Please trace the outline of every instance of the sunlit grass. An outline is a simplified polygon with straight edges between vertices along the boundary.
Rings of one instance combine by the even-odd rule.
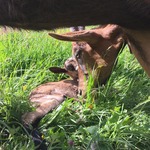
[[[87,98],[85,103],[76,101],[71,99],[66,101],[55,110],[44,117],[39,124],[38,129],[43,135],[47,142],[48,149],[59,149],[68,150],[72,149],[77,150],[91,149],[100,150],[124,150],[129,149],[142,150],[140,149],[149,150],[150,148],[150,81],[146,74],[134,58],[129,52],[127,46],[123,52],[119,57],[118,63],[113,72],[111,77],[105,86],[92,89],[92,78],[89,83]],[[33,109],[28,102],[28,96],[31,90],[41,83],[60,80],[66,77],[65,76],[56,74],[49,72],[49,67],[54,66],[63,66],[64,61],[71,55],[71,43],[57,41],[48,36],[47,32],[32,32],[22,31],[9,33],[0,37],[0,149],[10,150],[15,149],[19,150],[34,149],[34,145],[28,133],[22,125],[21,118],[22,114]]]

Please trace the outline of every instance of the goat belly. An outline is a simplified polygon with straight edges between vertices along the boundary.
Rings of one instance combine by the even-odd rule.
[[[63,81],[55,82],[50,82],[39,86],[32,91],[30,95],[30,101],[32,105],[36,108],[35,111],[25,113],[22,117],[23,122],[26,124],[33,124],[46,115],[46,114],[54,109],[60,105],[67,97],[69,98],[73,98],[77,97],[78,85],[77,81],[71,80],[61,80]]]

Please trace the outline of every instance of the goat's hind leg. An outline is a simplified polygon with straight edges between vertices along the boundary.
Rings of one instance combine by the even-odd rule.
[[[23,115],[22,118],[23,123],[28,125],[32,125],[34,124],[38,121],[48,113],[55,108],[61,104],[66,98],[64,95],[55,94],[57,95],[46,95],[40,98],[41,100],[42,98],[42,102],[37,106],[36,110],[32,112],[28,112]],[[39,101],[41,101],[40,99]]]

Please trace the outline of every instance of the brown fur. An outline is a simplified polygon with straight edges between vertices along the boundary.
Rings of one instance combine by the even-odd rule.
[[[124,27],[131,28],[144,29],[149,28],[150,20],[150,4],[148,0],[91,0],[43,0],[0,0],[0,25],[6,25],[10,26],[15,27],[38,30],[39,29],[52,29],[60,27],[66,27],[82,25],[108,24],[109,23],[118,24]]]
[[[77,62],[73,59],[70,58],[66,60],[65,64],[65,68],[54,67],[50,68],[51,71],[55,73],[65,73],[74,79],[68,79],[57,82],[49,82],[41,85],[37,87],[33,90],[32,91],[29,97],[29,99],[32,105],[36,108],[35,111],[25,113],[22,117],[23,123],[26,124],[33,124],[35,123],[49,112],[53,110],[55,108],[59,106],[62,102],[68,98],[77,98],[78,92],[78,73],[76,69],[77,65]],[[70,65],[72,66],[70,70]]]
[[[149,53],[150,42],[147,38],[150,34],[150,0],[43,0],[0,0],[0,25],[3,25],[20,28],[37,30],[46,29],[53,29],[63,27],[77,26],[82,25],[82,26],[104,24],[115,24],[119,25],[124,28],[125,33],[127,33],[128,43],[134,54],[138,60],[149,76],[150,76],[150,63],[149,65],[150,51]],[[138,42],[137,44],[132,42],[131,38]],[[144,55],[147,56],[144,60],[142,58]],[[139,52],[139,51],[142,51],[142,57]],[[139,47],[137,48],[140,42],[141,48]],[[134,32],[139,32],[138,34]],[[147,33],[147,36],[144,34]]]
[[[125,42],[126,42],[125,39],[123,31],[119,26],[115,25],[108,25],[87,31],[83,31],[71,32],[63,35],[51,34],[50,33],[51,36],[61,40],[71,41],[75,41],[77,42],[73,42],[73,46],[72,50],[75,57],[79,65],[78,75],[79,81],[79,90],[81,89],[83,95],[85,94],[86,88],[86,82],[85,78],[89,79],[88,78],[89,73],[93,76],[94,80],[94,87],[98,85],[105,84],[109,77],[110,77],[112,70],[115,65],[115,64],[118,54],[122,47]],[[77,53],[80,52],[79,54]]]
[[[26,124],[31,124],[35,123],[38,119],[40,119],[44,116],[49,112],[61,104],[67,98],[75,98],[77,97],[78,87],[78,82],[74,80],[71,80],[67,79],[57,82],[50,82],[39,86],[32,91],[30,95],[30,101],[36,108],[36,110],[32,112],[25,113],[22,117],[23,122]]]
[[[150,31],[139,31],[126,29],[125,32],[128,34],[126,34],[128,42],[127,40],[127,42],[129,46],[130,49],[137,59],[146,72],[149,76],[150,78]]]

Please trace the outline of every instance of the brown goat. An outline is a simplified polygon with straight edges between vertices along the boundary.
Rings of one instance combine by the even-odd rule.
[[[106,24],[111,23],[120,25],[127,28],[138,29],[150,29],[149,25],[150,21],[150,1],[148,0],[91,0],[67,0],[69,1],[61,0],[5,0],[0,0],[0,25],[7,25],[12,27],[16,27],[28,29],[52,29],[60,27],[67,27],[83,25],[85,26],[90,25]]]
[[[69,58],[65,63],[65,68],[52,67],[50,70],[55,73],[65,73],[72,77],[72,80],[68,79],[57,82],[51,82],[41,85],[31,92],[30,97],[30,101],[36,106],[36,110],[34,112],[30,112],[23,115],[23,119],[24,123],[29,124],[33,124],[37,119],[41,118],[50,111],[55,108],[67,98],[67,97],[72,98],[77,98],[78,94],[82,94],[84,96],[86,92],[86,86],[88,79],[89,73],[93,74],[95,85],[99,84],[103,84],[107,81],[110,76],[119,52],[124,42],[123,38],[123,34],[121,28],[116,25],[106,25],[108,26],[103,26],[96,29],[88,30],[90,31],[71,32],[67,34],[63,35],[49,34],[52,36],[59,39],[64,40],[75,41],[79,42],[73,42],[73,49],[72,47],[73,58]]]
[[[20,28],[37,30],[46,29],[54,29],[62,27],[81,26],[93,25],[106,24],[110,24],[108,23],[120,25],[123,29],[125,33],[128,40],[127,41],[130,46],[130,48],[138,60],[149,76],[150,76],[150,49],[149,51],[150,43],[150,0],[67,0],[69,1],[61,0],[43,0],[45,1],[39,0],[0,0],[0,25],[15,27]]]
[[[28,112],[23,115],[22,118],[23,122],[28,125],[28,124],[32,124],[36,123],[36,121],[40,119],[44,116],[49,112],[58,106],[65,100],[68,98],[77,98],[78,90],[78,84],[77,77],[78,73],[76,69],[77,69],[77,64],[75,60],[71,58],[69,58],[65,63],[65,68],[51,67],[50,70],[55,73],[65,73],[72,77],[74,79],[68,79],[57,82],[49,82],[41,85],[34,89],[31,93],[29,98],[31,103],[36,107],[36,110],[32,112]]]
[[[100,85],[101,84],[105,84],[109,77],[110,77],[111,73],[116,61],[118,54],[120,51],[122,47],[125,42],[124,34],[122,30],[119,26],[115,25],[105,25],[107,26],[102,26],[98,28],[87,31],[80,31],[67,33],[63,35],[59,35],[52,33],[49,35],[57,39],[68,41],[74,41],[72,50],[73,54],[77,61],[79,65],[78,73],[79,83],[79,88],[83,93],[84,96],[86,89],[85,75],[87,79],[89,73],[93,75],[94,81],[94,86]],[[84,41],[86,42],[81,42]]]

